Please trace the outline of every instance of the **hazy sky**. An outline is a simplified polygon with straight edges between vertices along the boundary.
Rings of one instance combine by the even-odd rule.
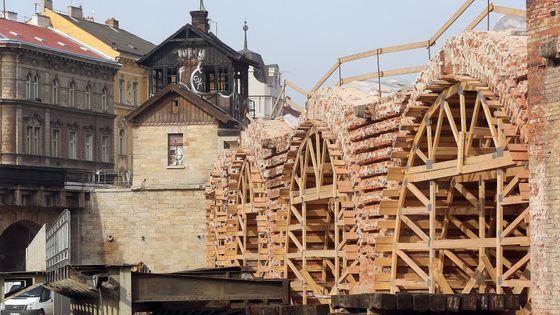
[[[384,46],[426,40],[462,5],[463,0],[252,0],[204,0],[212,20],[218,22],[218,36],[237,51],[243,48],[243,23],[246,18],[249,26],[249,49],[261,54],[266,62],[279,64],[284,77],[309,90],[334,63],[338,57]],[[54,9],[65,11],[68,5],[83,5],[84,15],[93,15],[96,21],[102,22],[111,17],[118,18],[121,27],[157,44],[166,38],[190,20],[189,11],[198,8],[200,0],[54,0]],[[426,64],[428,53],[421,49],[410,53],[382,56],[381,67],[387,69]],[[18,12],[20,21],[33,15],[36,0],[6,0],[8,10]],[[446,33],[447,37],[465,28],[486,6],[488,0],[477,0],[460,21],[460,27],[452,28]],[[375,58],[343,67],[343,75],[347,76],[376,71]],[[525,8],[525,0],[494,0],[494,4],[519,8]],[[215,32],[216,24],[212,23],[212,31]],[[481,26],[486,29],[485,21]]]

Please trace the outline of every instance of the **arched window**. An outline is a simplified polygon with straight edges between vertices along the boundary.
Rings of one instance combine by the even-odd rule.
[[[89,84],[86,88],[85,99],[86,108],[89,110],[91,110],[92,109],[91,104],[92,93],[91,92],[91,87]]]
[[[107,89],[105,88],[103,88],[102,92],[101,101],[101,105],[102,111],[106,111],[108,110],[107,95]]]
[[[125,148],[126,144],[125,134],[125,130],[123,129],[122,128],[119,132],[119,154],[121,155],[125,155],[126,152]]]
[[[68,105],[71,107],[75,107],[75,83],[73,82],[71,82],[69,86],[69,94]]]
[[[25,93],[26,99],[31,100],[32,98],[32,76],[31,74],[27,74],[25,90]]]
[[[39,76],[37,75],[35,75],[33,85],[33,95],[34,99],[39,99]]]
[[[58,104],[59,102],[59,83],[57,79],[55,79],[52,81],[51,90],[51,103],[54,104]]]

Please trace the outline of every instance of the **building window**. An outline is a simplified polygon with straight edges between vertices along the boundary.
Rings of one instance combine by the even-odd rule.
[[[212,70],[205,73],[205,82],[206,92],[212,92],[216,90],[216,87],[215,72]]]
[[[68,151],[69,151],[68,155],[70,159],[77,159],[77,132],[75,131],[70,131],[69,134]]]
[[[119,103],[124,104],[125,102],[125,83],[124,79],[120,79],[119,82]]]
[[[183,134],[168,134],[168,165],[173,166],[178,166],[183,165],[184,160],[183,141]]]
[[[35,75],[33,85],[34,96],[35,100],[39,100],[40,99],[39,94],[39,76],[37,75]]]
[[[152,94],[156,94],[159,90],[163,89],[164,85],[163,74],[163,69],[154,69],[152,72]]]
[[[89,133],[88,132],[85,136],[85,159],[91,161],[93,160],[93,149],[94,143],[93,138],[93,134]]]
[[[25,93],[26,99],[31,100],[32,98],[32,76],[31,74],[27,74],[26,81],[25,89]]]
[[[138,82],[134,82],[133,85],[133,105],[136,106],[139,104],[139,89],[138,91],[139,86]]]
[[[177,69],[175,68],[167,68],[166,73],[166,83],[168,84],[177,83]]]
[[[102,160],[104,162],[109,162],[109,136],[105,136],[107,135],[103,136],[102,137],[102,152],[101,150]]]
[[[218,75],[218,89],[222,92],[228,92],[229,90],[229,74],[227,68],[220,68]]]
[[[108,111],[108,104],[107,99],[108,101],[107,93],[107,89],[105,88],[103,88],[102,92],[101,101],[101,105],[102,111]]]
[[[35,155],[39,155],[40,153],[40,127],[38,126],[27,126],[26,129],[26,153],[28,154]]]
[[[54,129],[52,130],[51,141],[51,155],[54,157],[60,157],[60,130],[58,129]]]
[[[122,128],[119,132],[119,154],[121,155],[125,155],[125,147],[126,143],[125,138],[125,130],[123,129]]]
[[[91,106],[92,102],[92,97],[91,86],[88,85],[86,88],[85,99],[86,108],[89,110],[93,109],[92,108]]]
[[[59,83],[57,79],[55,79],[52,81],[51,92],[51,103],[54,104],[58,104],[59,102]]]
[[[68,103],[70,107],[75,107],[75,83],[73,82],[71,82],[69,86],[69,98]]]

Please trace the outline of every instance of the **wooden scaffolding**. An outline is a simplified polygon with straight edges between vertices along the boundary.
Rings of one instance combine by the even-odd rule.
[[[356,221],[352,198],[352,185],[340,145],[333,135],[323,123],[315,121],[302,124],[295,133],[288,156],[288,161],[283,172],[289,181],[289,208],[286,223],[284,277],[292,280],[292,288],[294,292],[294,302],[308,304],[328,302],[330,295],[348,292],[350,286],[358,281],[358,271]]]
[[[208,266],[218,267],[235,266],[245,266],[252,267],[257,276],[262,276],[268,272],[269,257],[268,252],[268,237],[267,218],[265,214],[267,203],[265,184],[252,158],[244,150],[236,150],[223,166],[216,168],[211,174],[210,186],[207,190],[207,221],[208,237],[207,256]]]
[[[425,87],[428,92],[418,96],[416,105],[409,108],[407,115],[415,119],[416,124],[408,127],[416,131],[413,136],[397,138],[396,146],[403,148],[405,152],[395,152],[392,157],[402,159],[405,167],[390,169],[388,179],[401,181],[400,189],[384,191],[384,196],[391,198],[381,203],[381,212],[389,217],[393,227],[388,233],[377,238],[376,250],[387,254],[375,262],[380,271],[376,276],[376,291],[400,292],[459,293],[526,293],[530,286],[528,153],[526,145],[520,137],[518,126],[511,124],[506,109],[490,89],[479,81],[463,76],[445,76]]]

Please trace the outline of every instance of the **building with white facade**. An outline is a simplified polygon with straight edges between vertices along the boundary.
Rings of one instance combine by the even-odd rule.
[[[239,52],[244,55],[249,59],[253,60],[259,64],[259,68],[256,68],[250,65],[249,72],[249,107],[253,109],[253,111],[250,110],[249,115],[254,118],[264,118],[269,117],[280,92],[282,88],[282,84],[280,68],[277,64],[265,64],[261,55],[248,49],[247,40],[247,35],[248,27],[246,21],[243,28],[245,33],[244,49]]]

